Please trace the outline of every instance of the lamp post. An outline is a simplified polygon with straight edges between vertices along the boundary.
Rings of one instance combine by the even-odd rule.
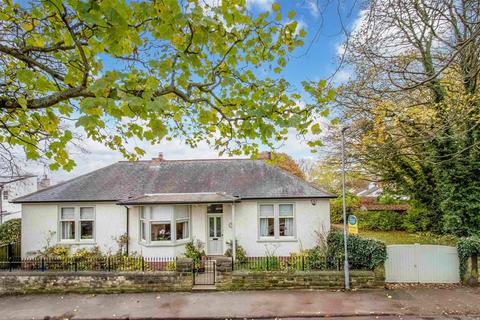
[[[342,188],[343,212],[344,234],[344,267],[345,287],[346,291],[350,289],[349,276],[348,252],[347,245],[347,221],[346,206],[345,183],[345,132],[349,127],[343,127],[341,131],[342,140],[341,144],[342,144],[341,150],[342,152]]]

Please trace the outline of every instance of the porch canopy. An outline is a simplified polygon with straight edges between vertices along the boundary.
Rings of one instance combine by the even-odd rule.
[[[163,193],[145,194],[137,197],[133,197],[128,199],[119,201],[118,204],[123,205],[136,205],[159,204],[185,204],[208,203],[231,203],[238,202],[240,198],[227,193],[219,192],[207,192],[203,193]]]

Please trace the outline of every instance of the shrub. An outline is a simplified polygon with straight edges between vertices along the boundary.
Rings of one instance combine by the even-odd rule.
[[[412,201],[410,204],[410,208],[407,211],[403,219],[403,227],[406,231],[410,232],[429,231],[431,228],[431,218],[428,209],[416,201]]]
[[[247,260],[247,255],[246,251],[238,242],[238,240],[236,240],[236,260],[241,263],[246,262]],[[227,245],[228,247],[224,254],[227,257],[232,257],[232,241],[227,241]]]
[[[17,243],[21,242],[21,219],[13,219],[8,221],[7,221],[0,225],[0,244]]]
[[[458,253],[460,262],[460,276],[463,278],[467,270],[468,259],[473,256],[480,256],[480,236],[472,236],[470,237],[462,238],[458,240],[457,249]]]
[[[403,230],[403,220],[404,218],[402,213],[391,211],[361,211],[356,214],[358,218],[359,228],[369,230],[391,231],[394,230]]]
[[[337,198],[330,200],[330,203],[331,223],[343,223],[343,206],[342,201],[343,201],[341,196],[337,197]],[[346,193],[346,200],[347,216],[350,214],[354,214],[354,212],[358,211],[360,202],[359,198],[355,195],[351,193]]]
[[[305,270],[326,270],[327,268],[326,251],[317,245],[315,248],[302,252],[305,256],[304,258]]]
[[[387,256],[386,246],[383,242],[371,239],[365,239],[355,235],[349,235],[347,243],[348,247],[348,257],[350,268],[355,269],[364,269],[371,270],[383,266]],[[335,268],[338,264],[339,261],[343,261],[344,257],[344,240],[342,232],[331,232],[328,237],[327,262],[329,268]]]
[[[192,259],[193,265],[195,269],[199,268],[200,266],[202,257],[206,255],[203,249],[203,244],[199,239],[195,244],[193,240],[186,243],[185,248],[185,257]]]

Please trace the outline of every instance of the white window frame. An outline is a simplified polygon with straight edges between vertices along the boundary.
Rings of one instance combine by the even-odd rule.
[[[96,209],[95,205],[87,205],[69,205],[59,206],[58,211],[58,224],[57,231],[58,237],[58,242],[65,243],[73,243],[92,244],[96,242]],[[62,221],[74,221],[75,239],[62,239]],[[92,235],[92,239],[81,239],[81,221],[93,221]],[[93,208],[93,219],[81,219],[80,212],[82,208]],[[74,208],[74,219],[62,219],[62,208]]]
[[[95,219],[95,207],[87,206],[82,206],[78,207],[78,235],[80,242],[84,242],[93,241],[95,238],[95,230],[96,226]],[[89,222],[87,221],[92,221],[92,237],[90,238],[82,239],[81,228],[81,223],[84,222]],[[91,218],[85,219],[81,217],[81,209],[83,208],[92,208],[93,212],[93,217]]]
[[[174,221],[173,226],[174,224],[174,230],[173,232],[175,236],[175,241],[178,242],[185,242],[189,241],[190,237],[191,237],[190,232],[191,234],[191,229],[190,224],[191,226],[191,221],[190,206],[187,206],[187,209],[188,213],[187,218],[177,218],[176,214],[175,213],[175,207],[174,210],[174,214],[173,212],[174,217]],[[177,234],[177,224],[180,223],[184,223],[187,222],[187,225],[188,235],[186,238],[178,239]]]
[[[296,240],[297,235],[296,224],[296,207],[294,202],[260,202],[257,206],[257,221],[258,229],[257,233],[259,241],[289,241]],[[262,205],[272,205],[274,213],[273,217],[274,219],[274,236],[261,236],[261,225],[260,220],[263,218],[269,218],[260,215],[260,209]],[[280,218],[293,218],[293,236],[280,236]],[[292,205],[292,216],[280,216],[280,205]]]
[[[260,239],[275,239],[276,232],[275,230],[277,229],[275,215],[276,217],[275,210],[275,203],[260,203],[258,206],[258,235]],[[266,235],[268,236],[263,236],[261,233],[261,219],[270,219],[273,218],[274,220],[274,235],[272,236]],[[272,206],[273,208],[273,216],[261,216],[261,207],[263,206]],[[268,227],[268,222],[267,225]]]
[[[172,205],[172,208],[170,216],[170,220],[152,220],[152,209],[156,205],[144,206],[139,206],[139,243],[143,245],[150,246],[165,246],[183,244],[190,241],[192,232],[191,220],[191,205],[185,204],[180,205]],[[171,240],[152,240],[151,237],[152,228],[152,224],[170,224]],[[177,239],[176,230],[176,222],[188,222],[188,237],[184,239]],[[175,215],[175,206],[187,206],[188,214],[188,218],[183,218],[177,219]],[[147,227],[147,234],[145,235],[145,239],[142,239],[143,230],[142,232],[143,223],[145,223]],[[144,212],[144,216],[142,218],[142,212]]]

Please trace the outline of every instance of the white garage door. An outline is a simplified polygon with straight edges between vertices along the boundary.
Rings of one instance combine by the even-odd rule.
[[[387,251],[388,257],[385,266],[385,272],[386,282],[419,283],[456,283],[460,281],[459,270],[459,261],[456,247],[432,245],[422,245],[416,244],[414,245],[391,245],[387,246]]]

